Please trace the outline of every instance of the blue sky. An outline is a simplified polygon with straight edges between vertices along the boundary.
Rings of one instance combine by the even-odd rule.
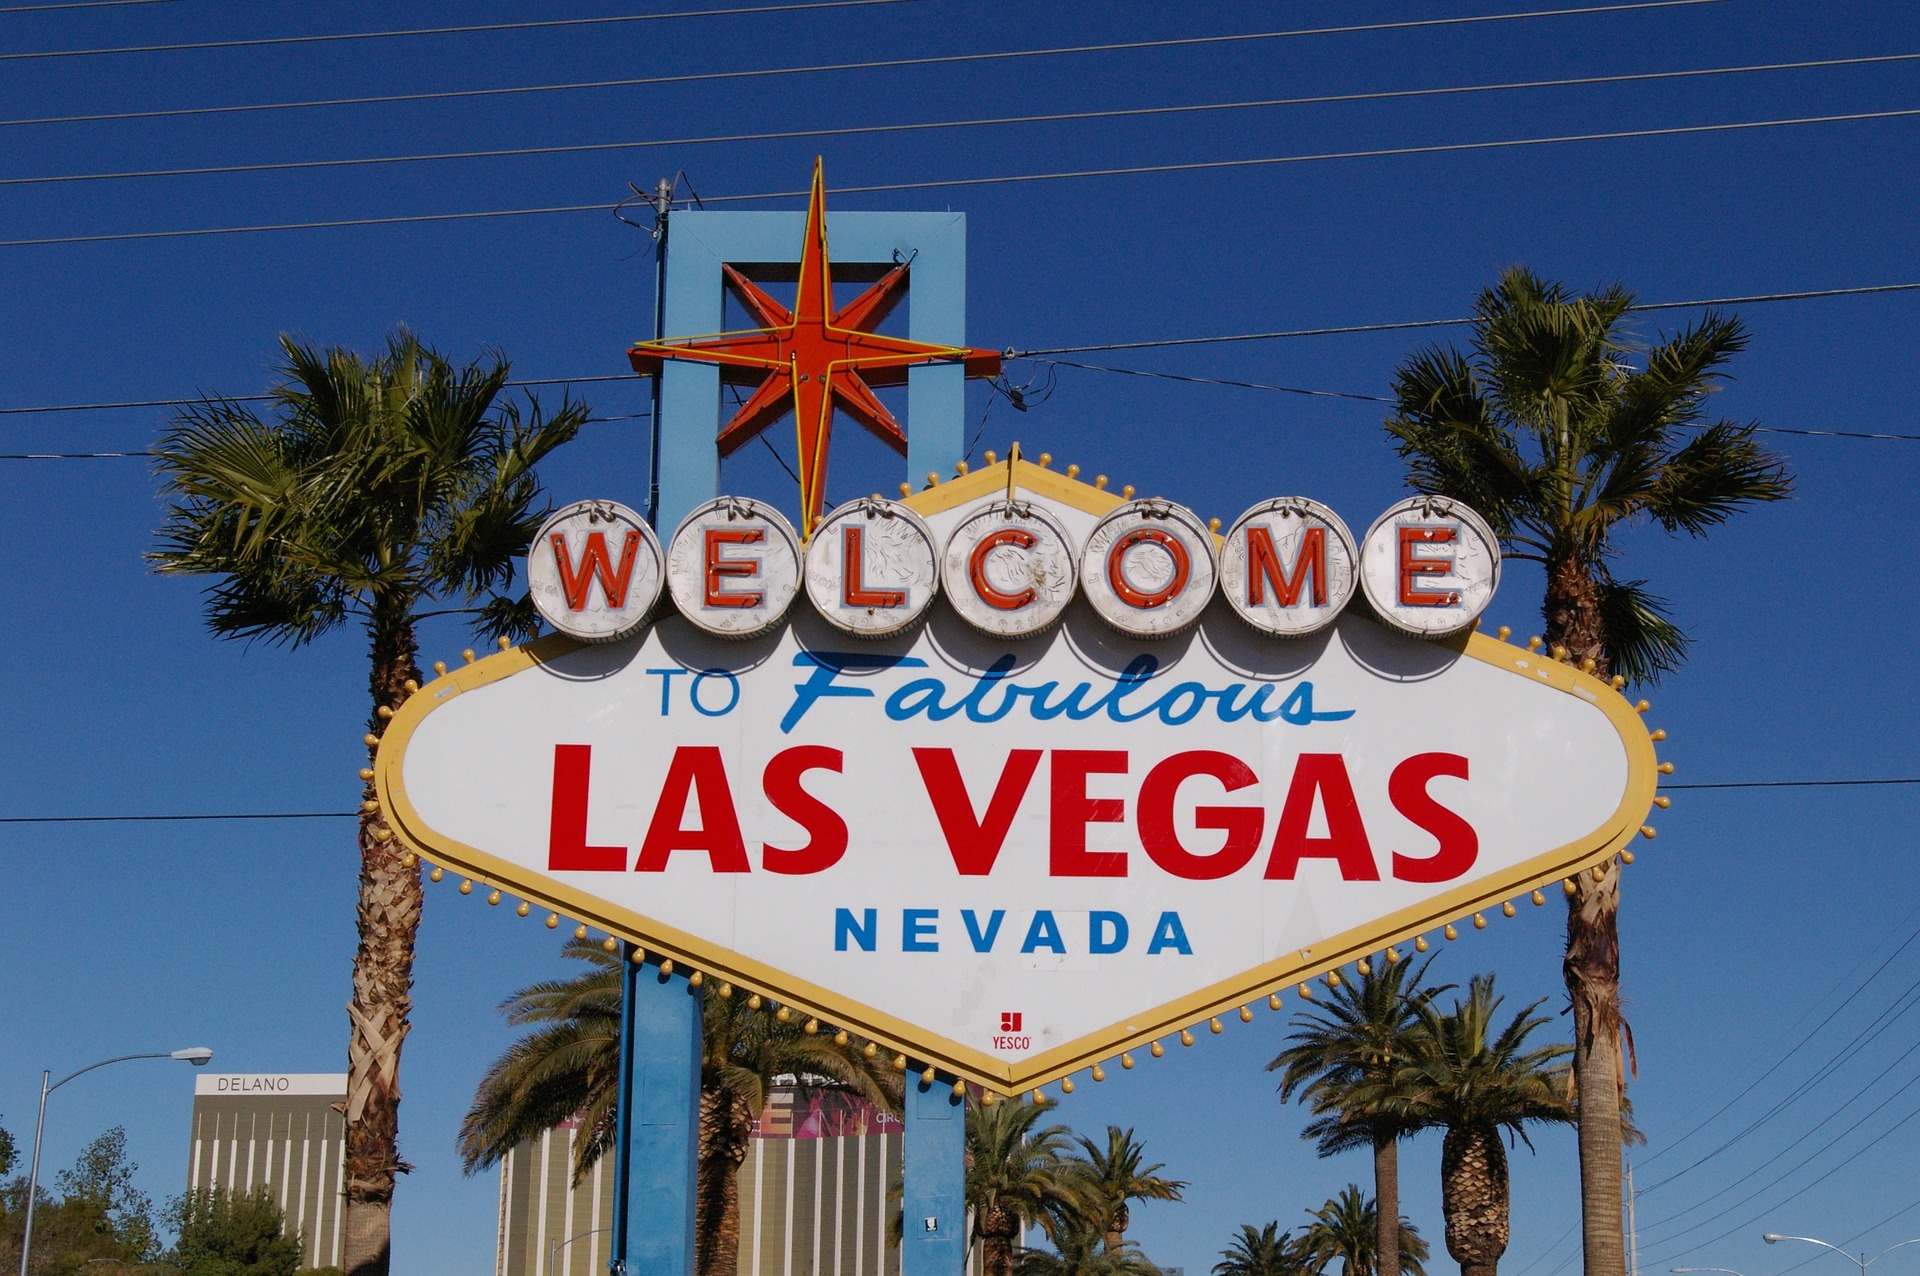
[[[579,214],[0,248],[0,409],[261,391],[281,333],[367,348],[401,322],[460,359],[497,346],[526,378],[614,375],[651,320],[650,239],[604,210],[636,184],[684,171],[704,197],[797,189],[820,153],[830,187],[1301,155],[1917,108],[1915,62],[1231,112],[265,173],[20,185],[50,175],[598,143],[1395,90],[1920,52],[1920,14],[1907,4],[1733,0],[1655,9],[1031,59],[421,102],[1,127],[0,240],[587,204]],[[1914,282],[1920,122],[1912,118],[837,197],[836,209],[962,209],[969,214],[969,339],[1020,349],[1454,317],[1510,263],[1583,287],[1617,280],[1653,301]],[[1883,1246],[1919,1233],[1917,1057],[1913,787],[1681,792],[1625,882],[1625,994],[1637,1048],[1641,1267],[1722,1266],[1761,1276],[1839,1257],[1761,1245],[1763,1229]],[[143,460],[0,461],[10,668],[0,683],[0,816],[344,809],[357,795],[365,656],[352,632],[298,652],[217,642],[201,629],[195,588],[145,570],[161,508]],[[0,1040],[0,1124],[30,1140],[37,1079],[121,1051],[212,1045],[219,1070],[342,1070],[355,852],[340,822],[0,825],[0,964],[13,1006]],[[1910,505],[1920,443],[1768,434],[1798,477],[1798,494],[1698,543],[1631,534],[1624,569],[1666,593],[1696,639],[1692,666],[1648,693],[1683,782],[1915,776]],[[1007,4],[923,1],[851,9],[322,44],[7,61],[0,73],[0,120],[600,80],[1521,11],[1512,4]],[[982,449],[1013,441],[1229,519],[1259,497],[1299,490],[1362,526],[1404,490],[1373,404],[1060,368],[1053,394],[1022,415],[973,391]],[[1137,1236],[1158,1261],[1203,1270],[1242,1222],[1293,1221],[1369,1169],[1364,1158],[1316,1161],[1259,1066],[1281,1047],[1282,1025],[1263,1011],[1254,1023],[1076,1093],[1061,1115],[1083,1129],[1129,1124],[1191,1189],[1189,1204],[1137,1210]],[[492,1008],[510,989],[560,970],[554,935],[440,887],[429,895],[407,1054],[396,1256],[402,1271],[484,1272],[492,1263],[496,1180],[459,1176],[452,1135],[478,1073],[508,1039]],[[1718,405],[1727,416],[1783,429],[1918,433],[1915,293],[1745,306],[1753,337]],[[0,16],[0,54],[564,16],[529,3],[289,6],[181,1]],[[126,1124],[143,1186],[159,1198],[183,1187],[191,1080],[184,1066],[152,1062],[95,1073],[54,1098],[46,1158],[58,1168],[106,1126]],[[1380,395],[1397,361],[1440,329],[1111,353],[1083,360],[1195,376]],[[1571,1135],[1548,1131],[1515,1154],[1512,1273],[1570,1272],[1576,1179]],[[1558,904],[1459,940],[1434,970],[1451,980],[1493,967],[1515,1003],[1560,996]],[[141,451],[165,416],[145,410],[6,414],[5,452]],[[546,471],[555,498],[642,496],[643,423],[595,424]],[[1436,1137],[1402,1153],[1406,1210],[1441,1252]],[[1537,632],[1538,575],[1511,569],[1487,620]],[[747,453],[727,485],[792,502],[771,460]],[[869,490],[892,473],[854,443],[829,490]],[[639,411],[643,387],[623,381],[580,388],[602,416]],[[422,658],[454,658],[462,632],[430,626]],[[573,0],[564,17],[636,8]],[[1687,313],[1642,315],[1651,338]]]

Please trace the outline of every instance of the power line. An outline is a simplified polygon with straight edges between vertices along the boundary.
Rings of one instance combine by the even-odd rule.
[[[354,97],[0,120],[0,128],[117,121],[234,113],[407,103],[540,93],[578,91],[912,67],[1247,42],[1610,13],[1720,3],[1725,0],[1652,0],[1646,3],[1632,3],[1276,31],[890,59],[786,67],[756,68],[605,80]]]
[[[179,0],[71,0],[65,3],[31,4],[0,7],[0,14],[5,14],[116,7],[162,3],[175,3]]]
[[[1348,392],[1312,389],[1235,379],[1208,377],[1031,356],[1017,356],[1038,363],[1171,381],[1280,392],[1299,395],[1392,404],[1398,401],[1390,397]],[[1788,434],[1801,436],[1906,441],[1920,441],[1920,433],[1871,432],[1754,425],[1747,427],[1754,432]]]
[[[1469,325],[1477,321],[1471,317],[1405,321],[1179,338],[1148,339],[1136,341],[1027,350],[1011,349],[1005,353],[1011,358],[1230,343],[1328,335],[1343,335]],[[1791,291],[1678,301],[1637,303],[1630,308],[1638,312],[1757,304],[1920,290],[1920,281],[1844,288]]]
[[[1147,378],[1163,379],[1181,382],[1280,392],[1298,395],[1386,403],[1396,402],[1393,398],[1350,392],[1310,389],[1276,384],[1119,367],[1110,365],[1085,363],[1059,359],[1027,356],[1030,361],[1043,364]]]
[[[1611,75],[1252,100],[803,129],[572,144],[149,169],[1,177],[0,187],[218,175],[230,175],[503,158],[518,158],[690,146],[856,136],[1179,115],[1474,94],[1904,62],[1920,60],[1920,52],[1861,57]]]
[[[144,814],[25,816],[0,816],[0,824],[179,821],[351,818],[357,816],[358,812],[340,812],[228,813],[193,814]],[[1778,782],[1785,785],[1845,783],[1920,783],[1920,779],[1909,780],[1823,781],[1798,781]],[[1702,786],[1672,785],[1662,784],[1662,789]]]
[[[1793,788],[1851,786],[1900,786],[1920,784],[1920,777],[1895,777],[1891,778],[1836,779],[1694,783],[1663,783],[1659,786],[1662,791],[1679,790]]]
[[[359,811],[319,811],[314,812],[164,814],[142,814],[67,816],[14,816],[0,817],[0,825],[33,825],[58,824],[235,821],[330,819],[358,818]]]
[[[214,395],[92,403],[0,407],[0,416],[14,415],[197,405],[215,403],[239,403],[272,401],[276,396],[269,394],[239,395]],[[613,381],[631,381],[640,379],[632,373],[508,380],[504,385],[509,388],[580,384]]]
[[[48,60],[64,58],[237,49],[444,35],[592,26],[723,16],[750,15],[911,3],[915,0],[810,0],[804,3],[773,4],[738,8],[720,8],[659,13],[618,15],[455,26],[321,34],[165,44],[13,52],[0,54],[0,61]]]
[[[1200,161],[833,187],[834,194],[884,193],[934,189],[951,189],[1064,180],[1266,167],[1328,161],[1498,150],[1550,145],[1757,130],[1795,126],[1869,121],[1920,116],[1920,108],[1510,139],[1210,161]],[[608,210],[611,205],[595,203],[527,208],[355,218],[247,225],[29,238],[0,241],[0,248],[32,247],[189,238],[221,235],[492,219]],[[706,196],[703,205],[805,197],[804,190]],[[1444,321],[1399,325],[1409,327],[1444,326]],[[1662,0],[1671,3],[1722,2],[1718,0]]]

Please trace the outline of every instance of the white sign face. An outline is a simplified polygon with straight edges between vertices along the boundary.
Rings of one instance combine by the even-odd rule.
[[[667,586],[682,615],[706,632],[721,637],[744,639],[779,624],[801,587],[801,558],[798,538],[790,524],[774,507],[749,498],[722,497],[694,509],[677,530],[667,548]]]
[[[1633,836],[1654,794],[1653,747],[1639,718],[1615,691],[1579,671],[1478,634],[1445,643],[1420,641],[1353,613],[1307,639],[1256,632],[1219,601],[1187,633],[1144,640],[1115,630],[1082,598],[1043,636],[1012,645],[956,616],[950,554],[947,585],[920,628],[858,641],[804,609],[757,638],[722,641],[673,614],[625,643],[582,648],[557,637],[487,659],[432,682],[402,708],[382,740],[376,783],[392,826],[430,858],[694,967],[1008,1094],[1064,1075],[1597,862]],[[1039,500],[1013,525],[994,506],[972,545],[1000,526],[1041,527]],[[985,564],[991,589],[1009,593],[1033,579]]]
[[[1466,631],[1490,603],[1499,582],[1500,560],[1497,538],[1484,521],[1468,507],[1443,497],[1419,496],[1397,503],[1381,515],[1365,536],[1360,552],[1362,589],[1377,615],[1389,625],[1422,637],[1440,637]]]
[[[663,554],[654,532],[636,512],[612,501],[580,501],[555,511],[538,531],[527,555],[526,570],[531,598],[543,619],[561,633],[585,642],[617,641],[643,626],[659,598],[665,578]]]
[[[1159,637],[1179,632],[1198,620],[1212,598],[1217,574],[1213,542],[1205,523],[1184,507],[1160,500],[1138,500],[1119,507],[1104,517],[1089,535],[1080,563],[1082,590],[1098,615],[1124,632],[1142,637]]]
[[[1259,630],[1281,636],[1302,636],[1327,626],[1343,611],[1355,588],[1358,556],[1350,533],[1338,515],[1322,504],[1300,497],[1279,497],[1258,504],[1244,513],[1227,533],[1220,554],[1221,591],[1238,615]]]
[[[1040,633],[1056,622],[1073,597],[1076,583],[1074,541],[1060,519],[1036,502],[1003,500],[981,508],[963,520],[948,536],[943,569],[944,587],[956,613],[981,631],[1001,637],[1024,637]]]
[[[816,611],[836,628],[860,637],[880,637],[901,631],[924,615],[938,590],[938,550],[930,530],[917,514],[898,502],[875,498],[849,502],[830,512],[815,529],[806,554],[805,590]]]

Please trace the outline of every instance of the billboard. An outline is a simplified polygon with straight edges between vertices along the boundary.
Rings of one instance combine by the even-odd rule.
[[[805,545],[770,507],[729,497],[699,508],[662,546],[603,504],[543,532],[533,551],[557,558],[561,618],[598,642],[553,635],[446,674],[417,693],[389,723],[376,766],[380,802],[397,834],[431,861],[581,925],[633,940],[738,995],[751,991],[1001,1093],[1014,1093],[1159,1043],[1391,945],[1419,943],[1618,851],[1638,831],[1655,791],[1654,746],[1633,707],[1605,682],[1470,629],[1498,579],[1493,534],[1468,510],[1420,497],[1393,507],[1358,539],[1323,505],[1288,498],[1254,507],[1223,536],[1173,503],[1128,500],[1012,459],[897,502],[855,502],[830,513]]]

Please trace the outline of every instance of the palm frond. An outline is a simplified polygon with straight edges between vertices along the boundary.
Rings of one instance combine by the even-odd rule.
[[[1645,510],[1668,531],[1684,531],[1697,537],[1726,520],[1744,504],[1782,500],[1792,492],[1792,481],[1780,457],[1753,440],[1753,428],[1720,421],[1708,427],[1667,459],[1646,493]]]
[[[1645,580],[1621,582],[1610,578],[1600,581],[1600,611],[1612,670],[1632,682],[1656,682],[1663,675],[1682,666],[1690,639],[1672,620],[1665,609],[1665,600],[1645,590]]]

